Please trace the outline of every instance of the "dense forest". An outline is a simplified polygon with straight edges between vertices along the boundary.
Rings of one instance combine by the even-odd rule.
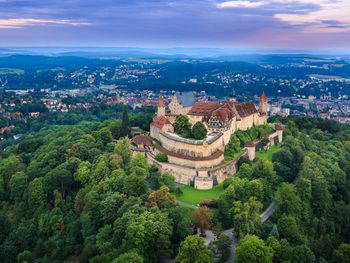
[[[237,174],[223,182],[224,191],[217,199],[214,208],[202,207],[194,210],[178,204],[174,196],[180,191],[171,175],[160,173],[156,167],[149,165],[143,155],[132,155],[130,141],[126,138],[131,126],[147,126],[150,119],[137,117],[140,113],[123,111],[113,112],[113,117],[102,119],[83,120],[70,123],[52,123],[45,129],[29,128],[22,138],[8,145],[1,155],[0,164],[0,256],[2,262],[98,262],[131,263],[154,262],[172,258],[177,262],[225,262],[229,254],[229,241],[222,231],[233,227],[233,233],[238,242],[234,262],[350,262],[350,128],[332,121],[301,118],[276,118],[271,121],[285,124],[285,139],[280,150],[273,155],[272,161],[259,159],[253,161],[241,160]],[[197,227],[203,231],[211,228],[220,239],[208,247],[204,245],[204,239],[195,233]],[[262,224],[259,216],[272,202],[276,210],[269,220]]]

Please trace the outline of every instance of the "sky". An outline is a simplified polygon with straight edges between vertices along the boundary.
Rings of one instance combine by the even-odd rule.
[[[203,47],[239,48],[319,49],[350,50],[350,0],[214,0],[44,0],[0,0],[0,46],[93,46],[116,47]]]

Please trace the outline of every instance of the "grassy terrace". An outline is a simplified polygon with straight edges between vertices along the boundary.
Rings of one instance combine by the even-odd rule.
[[[281,148],[281,146],[279,145],[273,145],[269,150],[265,151],[260,151],[256,153],[256,156],[261,159],[270,160],[271,162],[272,158],[272,155],[276,152],[278,152]]]
[[[220,194],[224,191],[222,183],[213,187],[212,189],[208,190],[198,190],[190,186],[185,185],[181,186],[181,190],[183,191],[183,194],[179,196],[176,196],[177,200],[181,201],[187,204],[196,205],[200,203],[200,201],[205,200],[209,200],[218,199]]]

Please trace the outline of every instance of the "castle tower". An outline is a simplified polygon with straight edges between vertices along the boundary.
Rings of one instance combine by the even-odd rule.
[[[229,101],[232,102],[236,102],[237,101],[237,97],[234,91],[230,94],[229,99]]]
[[[165,102],[163,97],[161,96],[160,95],[158,102],[157,116],[165,116]]]
[[[259,109],[260,113],[262,113],[267,114],[268,110],[268,99],[265,93],[263,91],[263,93],[259,99]]]

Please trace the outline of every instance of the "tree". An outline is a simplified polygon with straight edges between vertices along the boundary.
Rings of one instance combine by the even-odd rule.
[[[87,183],[92,179],[91,170],[91,163],[88,161],[84,161],[80,163],[76,172],[74,175],[74,179],[78,182],[82,183],[83,184]]]
[[[212,257],[211,253],[208,248],[206,248],[204,243],[204,239],[198,236],[189,236],[181,243],[178,255],[175,259],[175,263],[211,263],[212,261]]]
[[[170,192],[174,192],[175,190],[175,180],[174,176],[168,173],[164,173],[160,175],[159,181],[160,185],[164,185],[168,187]]]
[[[34,262],[34,259],[31,252],[27,250],[26,250],[22,252],[17,255],[17,262],[20,263],[30,263]]]
[[[253,235],[248,235],[241,240],[240,240],[237,246],[235,256],[235,262],[240,263],[249,263],[253,262],[258,263],[271,263],[273,258],[273,249],[265,245],[264,241]]]
[[[192,137],[197,140],[202,140],[206,138],[207,134],[207,130],[203,123],[201,122],[196,122],[192,128],[191,133]]]
[[[169,188],[166,186],[162,186],[159,190],[153,191],[150,192],[148,199],[148,203],[150,207],[157,207],[161,209],[164,208],[169,208],[173,207],[176,203],[175,200],[176,200],[174,196],[171,193],[170,195]]]
[[[96,245],[100,253],[107,253],[111,251],[113,247],[112,241],[113,237],[113,231],[111,225],[106,224],[101,228],[99,230],[97,235],[96,236]]]
[[[127,138],[123,138],[118,140],[115,146],[114,152],[120,156],[121,156],[123,163],[123,165],[124,167],[128,165],[131,159],[131,144],[129,139]]]
[[[338,263],[343,263],[350,262],[350,244],[345,244],[343,243],[334,251],[333,256],[333,262]]]
[[[174,132],[181,136],[185,138],[190,138],[191,136],[191,125],[187,116],[182,115],[178,115],[176,118],[173,127],[174,125]]]
[[[289,254],[289,258],[290,262],[307,263],[314,263],[316,260],[314,253],[310,250],[310,248],[305,245],[298,245],[300,246],[296,246],[290,249]]]
[[[251,197],[247,202],[243,203],[241,201],[237,201],[233,203],[233,207],[230,211],[232,215],[233,223],[235,231],[239,238],[240,238],[248,234],[252,234],[256,232],[261,224],[260,212],[263,206],[259,201],[257,201],[255,197]]]
[[[173,207],[168,210],[169,218],[172,222],[173,227],[172,240],[175,244],[177,244],[188,236],[193,234],[194,232],[193,223],[194,225],[194,218],[192,217],[192,213],[191,209],[186,207],[180,206],[177,206]]]
[[[170,240],[172,229],[171,223],[167,215],[158,210],[152,210],[150,211],[146,211],[140,214],[130,214],[130,211],[126,223],[117,220],[114,225],[122,228],[123,234],[123,238],[121,244],[121,250],[125,252],[135,248],[144,258],[146,262],[155,262],[162,258],[169,256]]]
[[[129,118],[128,111],[126,108],[123,113],[122,119],[121,132],[121,136],[124,137],[129,135],[130,131],[130,123]]]
[[[290,243],[296,244],[301,241],[301,237],[300,233],[299,226],[297,219],[292,215],[282,215],[278,220],[278,228],[280,235],[282,238],[286,238]]]
[[[98,141],[102,142],[102,143],[105,147],[108,143],[112,142],[112,138],[113,139],[111,131],[106,127],[104,127],[94,133],[95,136]]]
[[[205,231],[209,230],[211,226],[212,222],[213,214],[211,210],[207,207],[205,206],[201,206],[200,208],[196,210],[192,213],[194,218],[195,218],[195,222],[196,226],[200,229],[201,233],[205,234]]]
[[[10,156],[9,158],[3,159],[0,163],[0,177],[2,177],[4,181],[5,186],[7,185],[12,175],[18,172],[24,171],[25,167],[21,159],[17,156]]]
[[[22,172],[18,172],[13,175],[12,176],[9,183],[9,187],[11,192],[11,198],[16,201],[17,201],[21,200],[24,193],[26,189],[27,185],[27,176]]]
[[[133,263],[143,263],[144,261],[143,257],[138,254],[137,250],[134,249],[120,255],[119,257],[112,261],[112,263],[124,263],[128,262]]]
[[[270,142],[270,140],[266,137],[264,137],[260,142],[260,146],[266,150],[267,146]]]
[[[144,177],[148,177],[149,175],[149,170],[150,168],[147,159],[143,154],[139,153],[137,153],[130,163],[130,171],[132,175],[136,175]]]
[[[296,216],[299,218],[301,217],[302,207],[302,203],[300,198],[298,195],[294,185],[285,183],[283,183],[280,187],[279,186],[275,195],[275,202],[277,207],[277,211],[280,215],[283,214],[291,214]]]
[[[41,176],[40,178],[36,178],[28,184],[28,199],[29,205],[35,208],[44,207],[44,206],[46,202],[46,195],[44,191],[44,180]]]
[[[131,175],[126,176],[124,186],[124,191],[127,195],[132,196],[140,196],[146,193],[146,190],[145,177],[133,174]]]

